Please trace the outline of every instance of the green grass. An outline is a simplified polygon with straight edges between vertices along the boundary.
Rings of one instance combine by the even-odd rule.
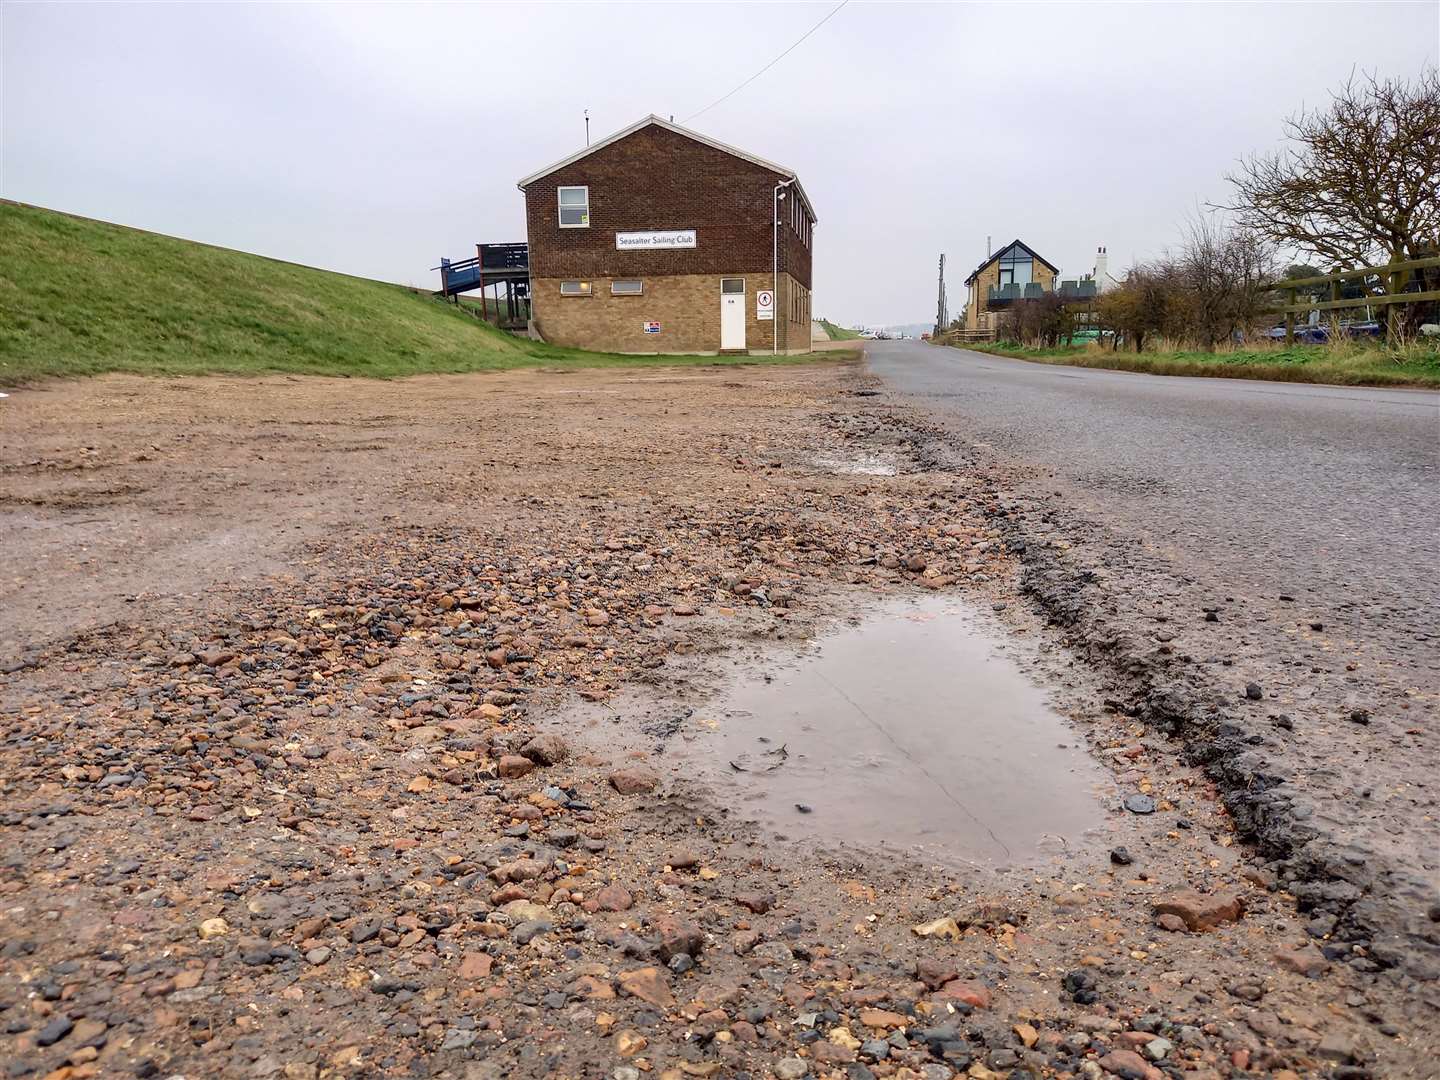
[[[162,375],[294,373],[388,378],[424,373],[461,372],[529,367],[574,367],[775,362],[768,357],[627,356],[566,349],[508,335],[426,294],[390,284],[334,273],[0,200],[0,385],[119,372]],[[807,357],[775,358],[794,363]]]
[[[1416,345],[1395,350],[1360,342],[1343,342],[1332,345],[1305,345],[1239,348],[1208,353],[1200,351],[1164,350],[1141,353],[1114,351],[1095,344],[1040,348],[1002,341],[998,343],[959,343],[960,348],[1046,363],[1167,375],[1243,378],[1348,385],[1440,387],[1440,350]]]
[[[830,340],[857,340],[861,338],[861,332],[841,327],[825,319],[818,320]]]

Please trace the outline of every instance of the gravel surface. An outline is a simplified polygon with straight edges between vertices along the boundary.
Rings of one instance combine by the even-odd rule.
[[[1170,669],[1146,652],[1123,678],[1095,632],[1085,582],[1158,571],[1127,556],[1105,571],[1111,549],[1026,493],[1027,469],[992,460],[846,363],[810,367],[475,376],[384,383],[314,379],[95,380],[18,393],[5,402],[0,521],[7,558],[0,745],[0,1056],[9,1076],[436,1077],[919,1077],[1426,1077],[1438,1051],[1435,985],[1340,924],[1355,898],[1291,892],[1339,878],[1291,873],[1214,761],[1181,759],[1168,713],[1150,696]],[[948,864],[893,849],[816,841],[753,822],[699,758],[726,687],[789,670],[848,620],[903,597],[940,597],[977,608],[1018,642],[1015,653],[1098,764],[1099,832],[1014,865]],[[1238,657],[1227,711],[1260,710],[1245,695],[1254,657]],[[1385,702],[1366,730],[1390,723]]]

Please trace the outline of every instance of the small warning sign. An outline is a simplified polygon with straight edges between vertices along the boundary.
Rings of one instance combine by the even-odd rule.
[[[661,332],[661,323],[658,321],[646,321],[643,325],[644,333],[649,334],[657,334]]]
[[[758,290],[756,294],[756,304],[757,320],[763,321],[768,320],[773,320],[774,312],[774,293],[770,290]]]

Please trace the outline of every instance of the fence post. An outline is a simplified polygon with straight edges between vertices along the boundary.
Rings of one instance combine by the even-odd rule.
[[[1286,346],[1294,345],[1294,322],[1295,314],[1293,310],[1288,310],[1297,304],[1297,291],[1294,287],[1287,290],[1287,310],[1285,316],[1285,336]]]

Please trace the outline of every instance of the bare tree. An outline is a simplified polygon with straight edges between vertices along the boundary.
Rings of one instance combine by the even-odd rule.
[[[1228,178],[1235,190],[1231,206],[1242,224],[1274,243],[1331,264],[1348,267],[1421,258],[1434,253],[1440,240],[1440,78],[1435,67],[1426,67],[1415,81],[1352,76],[1333,96],[1328,108],[1300,112],[1286,121],[1283,128],[1291,144],[1278,153],[1248,157]]]
[[[1250,327],[1269,307],[1267,286],[1279,271],[1272,244],[1256,233],[1240,229],[1211,215],[1197,216],[1188,223],[1179,253],[1168,260],[1171,273],[1184,292],[1186,309],[1182,335],[1208,351],[1213,351],[1218,342]]]

